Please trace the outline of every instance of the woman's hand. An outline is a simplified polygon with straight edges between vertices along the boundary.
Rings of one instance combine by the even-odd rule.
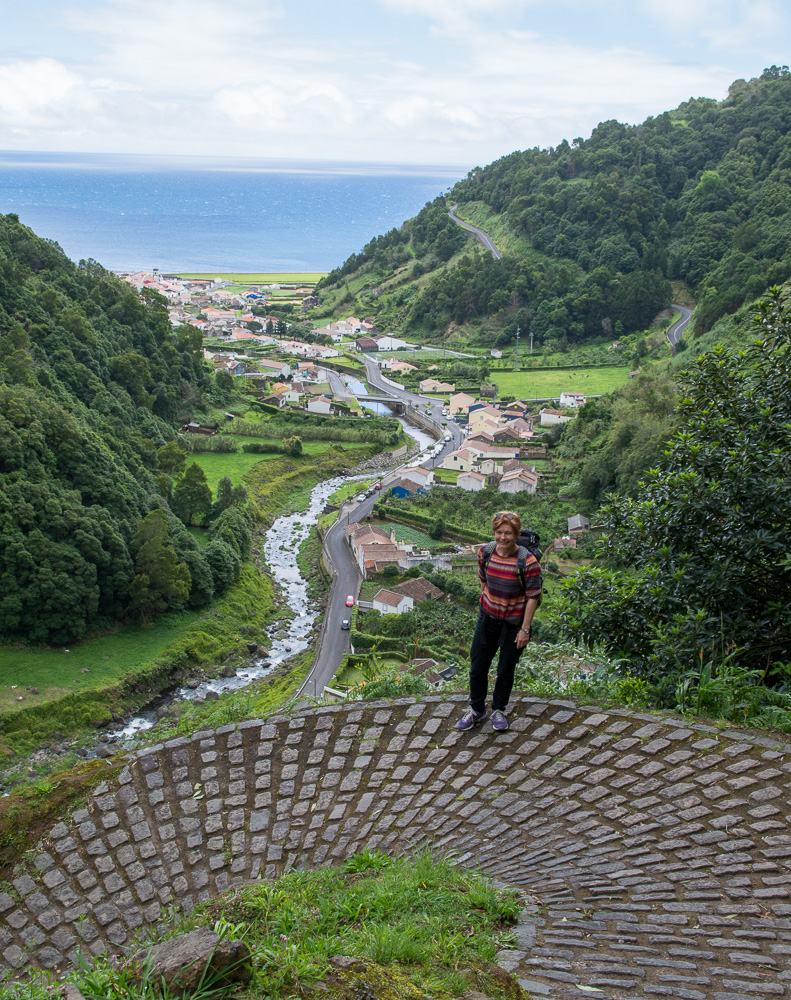
[[[517,633],[515,643],[516,641],[517,648],[522,649],[530,642],[531,638],[529,631],[520,629]]]

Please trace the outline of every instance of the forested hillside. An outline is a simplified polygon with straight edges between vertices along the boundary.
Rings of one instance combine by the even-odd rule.
[[[184,327],[173,333],[162,297],[152,294],[141,296],[93,261],[72,264],[57,245],[37,237],[13,215],[0,216],[0,635],[43,641],[69,641],[122,616],[147,615],[173,607],[204,604],[226,581],[214,580],[210,547],[201,549],[166,504],[172,481],[160,466],[157,451],[175,438],[174,421],[200,403],[202,395],[211,391],[212,379],[202,360],[200,335]],[[215,556],[224,554],[230,536],[234,544],[244,548],[247,528],[231,510],[215,528]]]
[[[519,325],[524,333],[529,329],[537,343],[556,349],[604,336],[611,338],[646,328],[655,314],[670,301],[670,281],[684,281],[696,300],[695,331],[707,331],[715,321],[791,275],[791,75],[786,67],[771,67],[759,79],[735,81],[726,100],[694,99],[635,127],[612,121],[601,123],[588,139],[576,138],[553,149],[516,151],[482,169],[478,168],[400,229],[375,239],[319,285],[322,302],[342,311],[351,307],[376,316],[382,326],[444,339],[453,325],[466,324],[484,343],[508,344]],[[456,202],[460,214],[493,233],[504,256],[496,262],[447,217],[447,208]]]

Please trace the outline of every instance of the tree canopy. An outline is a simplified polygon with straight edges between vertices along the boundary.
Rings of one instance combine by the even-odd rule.
[[[699,357],[680,377],[682,398],[677,410],[680,428],[669,445],[664,469],[651,471],[631,498],[614,499],[602,508],[607,530],[600,542],[601,553],[616,568],[588,567],[566,582],[556,616],[560,628],[590,643],[601,642],[655,676],[672,676],[727,657],[746,668],[770,672],[774,665],[791,661],[791,322],[789,300],[774,288],[755,320],[756,340],[742,352],[720,348]]]
[[[724,102],[696,98],[633,127],[612,120],[599,124],[589,137],[563,141],[556,148],[517,150],[470,174],[401,227],[373,240],[317,285],[320,294],[355,278],[338,306],[347,309],[352,294],[386,328],[391,325],[437,337],[445,336],[451,325],[488,318],[501,346],[513,341],[517,326],[532,333],[535,342],[556,348],[584,340],[643,329],[669,301],[669,280],[684,280],[699,300],[695,322],[698,333],[791,275],[791,79],[786,67],[772,67],[756,79],[734,81]],[[449,219],[446,208],[454,202],[497,224],[505,237],[502,260],[495,260]]]
[[[54,242],[39,238],[13,215],[0,216],[0,634],[44,642],[68,642],[131,614],[149,616],[169,607],[198,606],[219,590],[195,540],[167,509],[170,486],[184,471],[185,456],[176,443],[175,423],[186,418],[213,384],[194,331],[171,330],[165,298],[149,290],[140,294],[92,260],[72,264]],[[140,528],[157,523],[157,544],[140,542]],[[204,508],[189,511],[188,519],[206,515]]]

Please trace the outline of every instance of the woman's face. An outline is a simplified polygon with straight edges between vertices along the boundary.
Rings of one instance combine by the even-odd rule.
[[[511,547],[516,541],[517,535],[514,527],[507,521],[503,521],[496,529],[494,535],[496,543],[505,548]]]

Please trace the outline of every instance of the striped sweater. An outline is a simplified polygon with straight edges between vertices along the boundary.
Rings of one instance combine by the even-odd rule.
[[[518,572],[516,551],[512,556],[502,557],[495,550],[491,555],[487,566],[484,571],[484,545],[478,550],[478,574],[483,585],[480,601],[481,610],[491,617],[504,620],[510,624],[522,624],[527,598],[537,598],[541,595],[542,583],[540,566],[535,558],[529,553],[524,571],[526,588],[523,593]]]

